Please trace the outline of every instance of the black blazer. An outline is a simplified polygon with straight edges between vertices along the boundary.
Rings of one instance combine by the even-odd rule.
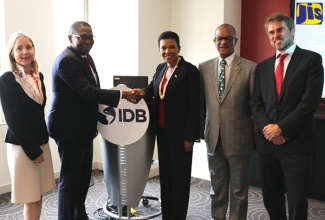
[[[181,57],[178,66],[175,70],[168,83],[166,89],[164,102],[165,110],[164,112],[165,116],[165,123],[167,136],[172,140],[182,140],[197,141],[200,137],[200,78],[198,69],[192,64],[187,62]],[[158,108],[159,94],[159,85],[166,69],[168,63],[162,63],[157,66],[156,71],[151,82],[146,90],[146,94],[148,94],[152,97],[154,97],[154,105],[156,110]]]
[[[283,134],[290,139],[280,148],[287,152],[308,153],[313,149],[316,132],[315,134],[314,114],[318,107],[322,92],[324,76],[324,70],[322,64],[322,57],[317,53],[302,49],[297,46],[292,56],[285,75],[279,100],[276,95],[274,73],[275,56],[268,58],[257,65],[256,72],[253,96],[251,103],[253,118],[256,124],[258,132],[257,137],[258,141],[257,150],[262,153],[268,153],[272,152],[275,145],[271,142],[266,140],[262,133],[262,129],[267,125],[271,123],[277,123],[282,130]]]
[[[28,157],[33,160],[42,154],[41,145],[48,143],[48,139],[49,139],[44,116],[44,109],[46,101],[46,93],[43,79],[43,75],[39,73],[42,86],[42,91],[44,96],[44,100],[41,106],[29,97],[22,88],[20,84],[16,82],[14,74],[11,72],[5,72],[0,78],[0,93],[1,103],[8,128],[7,133],[5,138],[5,142],[20,145]]]
[[[92,58],[88,53],[87,57],[96,75],[98,84],[96,84],[93,74],[83,61],[81,55],[71,47],[68,47],[57,57],[53,65],[52,72],[52,87],[53,97],[51,105],[51,108],[48,119],[48,128],[50,136],[57,141],[61,141],[79,144],[91,142],[97,134],[97,125],[98,103],[108,105],[114,107],[118,105],[120,98],[120,91],[99,89],[99,81],[96,68]]]

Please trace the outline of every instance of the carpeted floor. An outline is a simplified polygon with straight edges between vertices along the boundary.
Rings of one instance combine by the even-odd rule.
[[[187,220],[210,220],[210,199],[209,194],[210,186],[210,182],[192,177],[190,200]],[[108,218],[107,214],[102,211],[103,204],[106,204],[108,198],[103,176],[103,172],[97,172],[93,174],[92,179],[93,186],[89,188],[88,196],[86,201],[87,211],[91,220],[101,219],[103,220]],[[264,207],[260,189],[258,188],[251,187],[249,191],[249,202],[248,215],[247,219],[252,220],[265,220],[269,219]],[[0,220],[14,220],[23,219],[22,212],[22,205],[15,205],[10,203],[10,193],[0,195]],[[48,220],[57,220],[57,188],[44,196],[42,214],[41,219]],[[314,200],[309,200],[309,220],[325,220],[325,202]],[[142,195],[159,198],[160,194],[159,177],[156,177],[148,180],[145,191]],[[139,205],[136,209],[136,215],[140,215],[143,210],[149,208],[149,212],[155,213],[159,208],[159,202],[153,200],[149,200],[149,204],[144,206],[141,200]],[[160,220],[162,216],[158,216],[151,219]],[[148,210],[143,211],[148,213]]]

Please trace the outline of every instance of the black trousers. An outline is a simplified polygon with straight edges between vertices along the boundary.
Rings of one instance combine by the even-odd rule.
[[[159,129],[157,137],[160,180],[161,192],[162,220],[185,220],[187,214],[190,190],[192,157],[192,152],[186,152],[184,146],[184,140],[169,140],[166,134],[165,129]]]
[[[83,144],[74,144],[57,141],[58,148],[61,164],[60,177],[58,187],[58,220],[81,220],[88,219],[85,207],[85,202],[88,191],[91,178],[92,165],[93,155],[93,143]]]
[[[307,220],[308,203],[307,199],[309,188],[309,171],[310,167],[309,163],[310,159],[310,154],[292,154],[281,151],[280,146],[271,154],[266,155],[264,154],[259,154],[261,172],[263,198],[265,207],[270,217],[270,220],[287,220],[285,200],[285,192],[287,197],[289,220]]]

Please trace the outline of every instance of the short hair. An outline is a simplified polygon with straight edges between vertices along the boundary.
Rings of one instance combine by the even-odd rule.
[[[8,55],[8,60],[9,70],[15,73],[18,73],[19,71],[16,61],[14,57],[13,47],[14,47],[16,40],[20,37],[24,37],[28,39],[31,43],[33,48],[34,48],[34,55],[33,60],[31,63],[31,67],[34,71],[34,72],[38,74],[39,65],[38,64],[36,57],[36,51],[34,43],[31,37],[25,33],[21,32],[14,32],[10,37],[8,41],[7,47]]]
[[[276,13],[272,14],[269,18],[266,19],[265,25],[265,29],[267,33],[268,24],[271,22],[277,21],[281,22],[284,21],[286,25],[289,29],[290,31],[294,29],[295,29],[295,25],[293,19],[291,17],[286,14],[282,13]]]
[[[220,25],[216,28],[215,32],[216,34],[217,29],[220,27],[225,27],[230,29],[232,33],[232,36],[236,38],[237,38],[237,36],[236,29],[231,25],[227,23],[225,23]]]
[[[177,33],[170,31],[166,31],[162,33],[161,33],[158,38],[158,47],[160,47],[160,41],[163,39],[174,39],[176,42],[178,47],[180,47],[180,43],[179,36],[178,37]]]
[[[69,34],[74,34],[78,33],[78,30],[80,26],[87,26],[91,28],[90,24],[84,21],[77,21],[73,23],[70,27]]]

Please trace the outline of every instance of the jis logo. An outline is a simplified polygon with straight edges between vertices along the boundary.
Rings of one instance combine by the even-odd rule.
[[[296,24],[307,25],[317,25],[322,24],[323,20],[323,3],[316,3],[312,2],[314,3],[297,3],[296,6]]]

